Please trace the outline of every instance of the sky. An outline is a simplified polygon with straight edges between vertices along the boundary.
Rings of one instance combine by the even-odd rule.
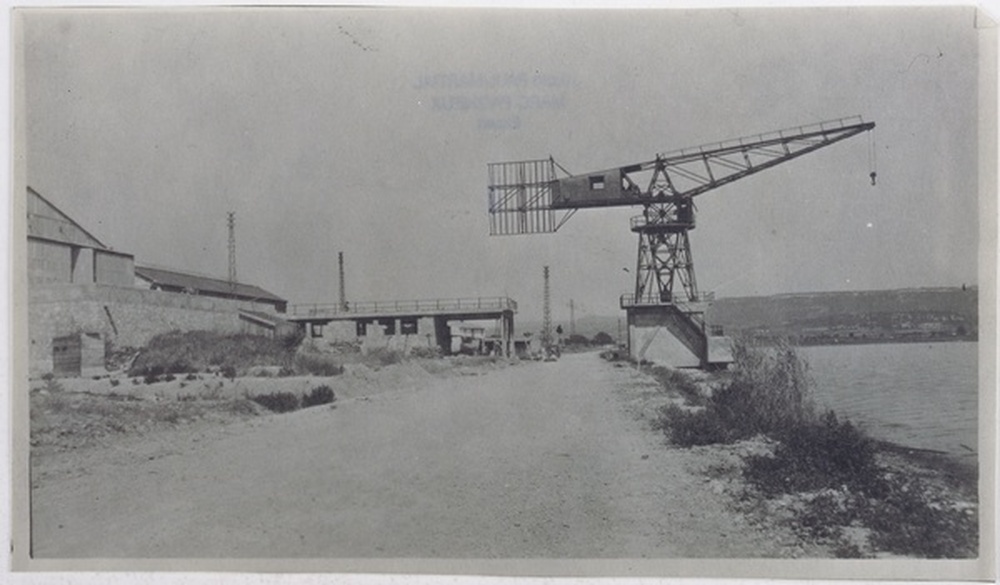
[[[228,268],[226,213],[235,210],[238,277],[300,304],[337,301],[337,252],[345,254],[347,297],[355,301],[493,296],[514,297],[524,319],[540,319],[543,266],[550,266],[554,318],[565,321],[573,298],[577,316],[618,314],[618,295],[632,291],[637,240],[627,221],[641,209],[582,209],[555,234],[491,237],[488,229],[486,167],[489,162],[553,157],[568,171],[580,173],[649,160],[658,152],[852,115],[872,121],[878,184],[869,184],[869,136],[862,135],[697,197],[698,223],[690,238],[699,287],[719,297],[977,284],[978,249],[977,146],[977,33],[973,8],[903,8],[582,11],[446,9],[362,9],[40,10],[23,12],[27,182],[107,245],[135,255],[136,262],[227,278]]]

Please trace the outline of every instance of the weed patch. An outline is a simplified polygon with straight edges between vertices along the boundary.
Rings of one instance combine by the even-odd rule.
[[[660,384],[665,390],[678,392],[684,399],[687,403],[696,406],[704,406],[707,402],[707,398],[694,380],[691,375],[677,369],[660,366],[656,366],[651,369],[650,373]]]
[[[333,390],[327,385],[322,385],[311,389],[309,393],[303,396],[302,401],[302,407],[306,408],[319,405],[331,403],[335,401],[335,395]]]
[[[444,357],[441,348],[436,346],[430,347],[417,346],[412,348],[410,352],[411,357],[422,359],[434,359]]]
[[[769,497],[782,493],[789,493],[847,486],[855,491],[871,495],[878,491],[878,470],[875,459],[875,444],[848,421],[839,421],[834,412],[828,411],[821,421],[796,425],[777,434],[779,442],[772,456],[756,456],[748,458],[743,476]]]
[[[295,394],[288,392],[275,392],[277,393],[263,394],[254,396],[250,399],[273,412],[282,413],[294,411],[300,408],[300,403],[299,399]]]
[[[364,356],[362,363],[371,367],[381,367],[396,364],[403,361],[403,356],[401,352],[385,347],[378,347],[370,349]]]
[[[333,355],[315,352],[299,352],[294,359],[294,370],[289,370],[292,372],[297,371],[303,374],[310,374],[320,376],[333,376],[342,374],[344,370],[343,366],[337,362]],[[282,372],[286,372],[283,368]]]

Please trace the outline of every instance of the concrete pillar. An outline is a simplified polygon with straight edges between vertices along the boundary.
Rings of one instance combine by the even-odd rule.
[[[442,350],[445,355],[451,355],[451,331],[449,326],[447,317],[439,316],[435,316],[434,319],[435,341]]]
[[[510,358],[514,350],[513,346],[514,328],[514,317],[513,312],[507,312],[502,316],[503,324],[503,337],[502,342],[503,346],[504,356]]]

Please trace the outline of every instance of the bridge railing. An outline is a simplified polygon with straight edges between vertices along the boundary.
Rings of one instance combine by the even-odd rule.
[[[311,304],[298,304],[290,306],[290,313],[294,316],[369,314],[432,314],[444,312],[477,311],[517,311],[517,302],[507,297],[478,297],[468,298],[417,300],[363,301],[349,301],[343,305],[339,303]]]

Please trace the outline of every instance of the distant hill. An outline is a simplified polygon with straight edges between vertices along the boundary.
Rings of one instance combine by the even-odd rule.
[[[801,343],[831,343],[897,341],[934,339],[978,339],[978,287],[966,288],[920,288],[873,291],[785,294],[762,297],[717,298],[708,310],[707,320],[710,324],[722,326],[726,334],[747,333],[789,337]],[[590,338],[602,331],[617,339],[620,320],[624,335],[625,319],[623,311],[619,316],[587,316],[576,319],[575,329],[578,334]],[[517,333],[541,331],[540,321],[517,321]],[[552,326],[562,325],[565,334],[569,335],[570,323],[556,320]]]
[[[727,333],[744,332],[792,337],[803,343],[818,343],[852,341],[881,341],[934,338],[952,338],[975,339],[978,335],[978,287],[966,288],[928,288],[875,291],[815,293],[717,299],[708,310],[707,317],[709,323],[722,326]]]

